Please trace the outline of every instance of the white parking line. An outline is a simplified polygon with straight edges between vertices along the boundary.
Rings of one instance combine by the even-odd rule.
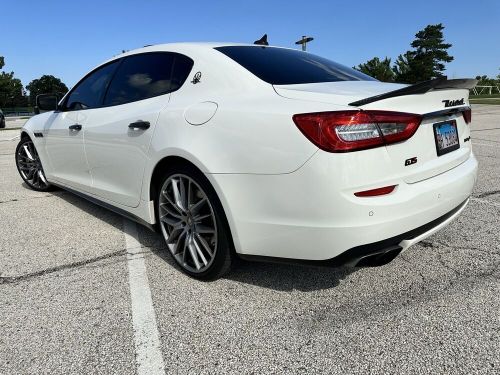
[[[4,138],[0,139],[0,141],[6,141],[4,142],[13,141],[17,139],[20,138],[20,135],[16,135],[15,137],[9,138]]]
[[[474,201],[485,204],[491,205],[496,207],[500,207],[500,203],[494,202],[487,200],[479,198],[472,197],[471,200]]]
[[[158,329],[147,274],[143,251],[140,244],[137,240],[138,236],[136,224],[128,219],[124,219],[124,229],[127,252],[127,260],[129,275],[129,282],[131,298],[132,321],[133,325],[136,357],[137,375],[148,375],[165,374],[165,368],[161,349]]]

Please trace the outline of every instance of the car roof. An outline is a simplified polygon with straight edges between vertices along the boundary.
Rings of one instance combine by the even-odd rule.
[[[176,51],[181,52],[181,51],[186,53],[191,51],[194,52],[198,52],[202,50],[212,50],[217,47],[238,46],[259,47],[263,46],[250,43],[221,42],[181,42],[179,43],[168,43],[151,45],[147,45],[141,48],[133,49],[117,55],[113,57],[113,59],[124,56],[141,53],[147,52],[160,51]],[[265,46],[267,47],[288,49],[292,49],[291,48],[275,46]]]

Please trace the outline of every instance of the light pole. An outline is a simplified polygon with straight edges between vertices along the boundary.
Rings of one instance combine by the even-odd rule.
[[[306,44],[310,42],[315,39],[312,37],[303,36],[301,37],[303,38],[298,41],[294,43],[297,45],[302,45],[302,51],[306,51]]]

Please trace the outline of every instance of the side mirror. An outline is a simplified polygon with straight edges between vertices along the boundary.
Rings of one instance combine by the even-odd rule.
[[[57,110],[58,108],[58,103],[60,99],[59,95],[55,94],[41,94],[36,96],[36,102],[35,113],[37,114],[45,112]]]

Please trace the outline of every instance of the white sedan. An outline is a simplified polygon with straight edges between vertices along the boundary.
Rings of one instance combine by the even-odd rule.
[[[404,250],[450,223],[466,206],[475,182],[478,164],[471,150],[470,133],[471,110],[468,104],[468,90],[475,80],[448,80],[443,77],[411,86],[383,83],[350,68],[312,54],[291,49],[251,45],[186,43],[150,46],[117,56],[87,73],[61,101],[55,95],[39,95],[37,103],[40,113],[25,124],[16,153],[17,167],[22,178],[32,189],[46,191],[56,186],[73,192],[161,232],[174,259],[187,274],[204,280],[217,278],[229,270],[235,257],[276,261],[301,261],[313,264],[366,266],[386,264]]]

